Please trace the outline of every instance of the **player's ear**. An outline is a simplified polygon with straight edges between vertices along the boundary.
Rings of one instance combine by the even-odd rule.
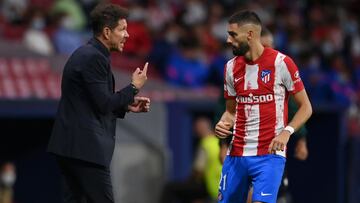
[[[109,40],[110,39],[111,29],[108,27],[104,27],[103,30],[103,35],[106,40]]]
[[[247,40],[250,41],[254,36],[254,31],[250,30],[247,32]]]

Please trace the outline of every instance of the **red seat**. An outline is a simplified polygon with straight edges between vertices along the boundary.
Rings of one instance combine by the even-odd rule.
[[[26,99],[30,98],[47,99],[58,99],[60,96],[60,85],[61,83],[60,74],[52,70],[50,66],[50,60],[43,58],[16,58],[0,58],[0,98],[13,99]]]

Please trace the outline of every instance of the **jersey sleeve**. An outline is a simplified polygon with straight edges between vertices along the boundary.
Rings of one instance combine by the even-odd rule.
[[[282,77],[282,81],[284,85],[289,93],[294,94],[304,89],[304,86],[300,76],[298,68],[294,62],[290,57],[286,56],[283,61],[284,67],[281,75]]]
[[[228,61],[224,68],[224,98],[227,99],[235,99],[236,95],[236,92],[234,86],[234,80],[233,71],[235,62],[235,58],[229,61]]]

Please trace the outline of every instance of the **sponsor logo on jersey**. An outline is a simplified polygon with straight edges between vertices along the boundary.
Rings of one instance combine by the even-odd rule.
[[[223,196],[221,192],[219,190],[218,197],[218,201],[221,201],[223,198]]]
[[[300,71],[296,71],[294,74],[295,79],[296,78],[299,78],[300,77],[299,72]]]
[[[301,82],[301,80],[300,76],[299,71],[296,71],[294,74],[295,81],[294,79],[293,82],[295,84],[299,82]]]
[[[249,96],[237,96],[236,100],[237,100],[238,103],[251,104],[266,103],[270,102],[274,100],[274,98],[273,94],[259,95],[254,95],[251,93],[250,92]]]

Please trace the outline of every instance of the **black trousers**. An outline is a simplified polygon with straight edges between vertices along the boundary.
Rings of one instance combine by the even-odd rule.
[[[191,203],[197,200],[204,200],[209,199],[209,197],[206,189],[206,185],[202,182],[198,182],[191,179],[183,182],[170,182],[165,185],[161,198],[161,203],[173,203],[177,202],[186,203]]]
[[[84,161],[60,156],[56,156],[56,159],[60,167],[62,175],[63,181],[63,203],[114,203],[112,190],[112,186],[110,176],[110,172],[109,168],[104,166]]]

